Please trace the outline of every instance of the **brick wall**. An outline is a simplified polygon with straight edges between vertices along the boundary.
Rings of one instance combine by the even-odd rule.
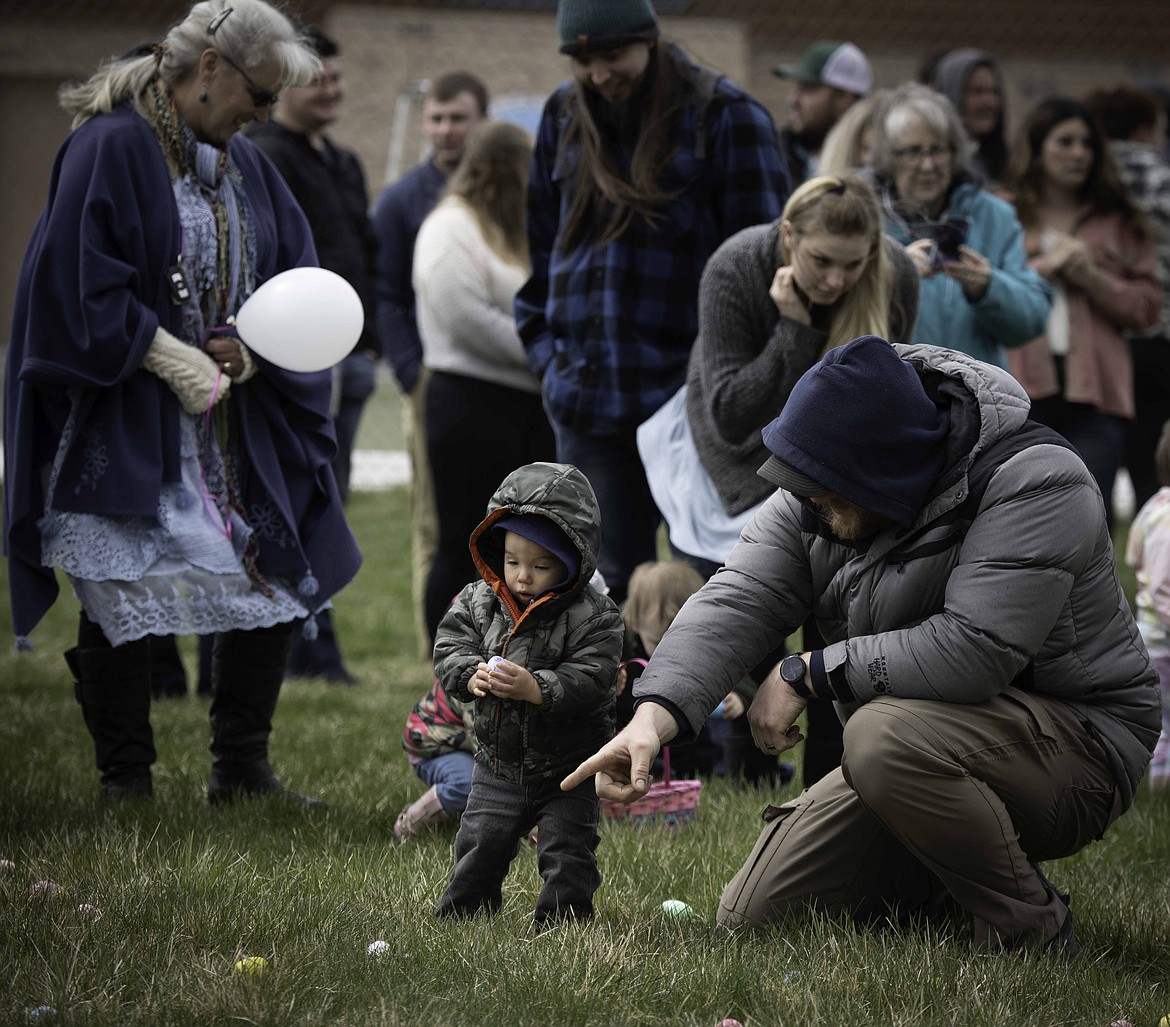
[[[686,16],[663,17],[663,27],[695,56],[741,82],[783,122],[787,84],[769,74],[774,63],[794,60],[808,43],[821,38],[851,38],[871,55],[879,85],[892,85],[910,76],[925,52],[951,45],[981,45],[1000,56],[1009,85],[1009,121],[1015,121],[1036,99],[1055,91],[1077,92],[1135,77],[1152,77],[1170,83],[1170,23],[1167,0],[1063,0],[825,0],[803,5],[766,0],[661,0],[659,10],[686,10]],[[510,95],[537,102],[567,75],[567,59],[556,53],[554,0],[450,0],[411,4],[390,0],[360,4],[317,0],[293,2],[308,20],[317,20],[343,47],[349,94],[335,137],[358,152],[375,195],[390,171],[405,170],[419,159],[418,103],[412,86],[445,71],[461,67],[482,76],[495,97]],[[56,87],[64,79],[89,74],[99,61],[161,31],[188,8],[188,3],[165,0],[0,0],[0,125],[6,144],[0,175],[0,324],[8,324],[19,259],[41,205],[54,149],[68,125],[52,103]]]
[[[344,116],[333,135],[359,152],[373,188],[384,182],[395,132],[394,115],[403,114],[410,122],[402,132],[396,170],[407,169],[420,158],[419,102],[409,103],[412,85],[450,70],[465,69],[484,79],[494,99],[527,97],[537,106],[568,74],[568,59],[558,53],[553,19],[550,15],[421,9],[406,10],[354,5],[332,10],[326,22],[327,31],[342,45],[348,92]],[[742,81],[750,74],[751,53],[744,26],[718,18],[699,21],[667,22],[664,27],[694,53]]]

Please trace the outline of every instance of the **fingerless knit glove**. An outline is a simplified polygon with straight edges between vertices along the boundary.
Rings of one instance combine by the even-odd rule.
[[[185,411],[192,414],[202,413],[207,409],[214,391],[216,403],[226,397],[230,389],[231,380],[227,375],[220,376],[220,370],[214,360],[204,352],[179,340],[160,326],[143,361],[143,367],[165,381],[179,399]]]
[[[249,351],[242,341],[237,338],[241,359],[244,366],[242,372],[234,377],[233,381],[237,384],[242,384],[255,375],[258,368]]]
[[[241,385],[256,374],[258,367],[249,350],[241,338],[237,335],[233,326],[223,326],[211,330],[211,336],[218,338],[229,338],[236,344],[243,367],[240,373],[232,376],[233,384]],[[221,358],[212,356],[212,359],[218,364]]]

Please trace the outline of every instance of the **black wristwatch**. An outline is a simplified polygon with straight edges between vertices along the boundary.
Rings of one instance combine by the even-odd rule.
[[[806,667],[803,657],[798,654],[785,657],[781,662],[779,669],[780,676],[801,698],[812,699],[812,694],[809,688],[805,685]]]

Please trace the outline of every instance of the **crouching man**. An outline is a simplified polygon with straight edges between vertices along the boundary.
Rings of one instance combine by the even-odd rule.
[[[844,764],[791,802],[764,810],[765,827],[751,855],[723,892],[717,920],[729,928],[818,910],[867,922],[929,910],[949,895],[971,915],[978,949],[1051,946],[1070,954],[1078,949],[1067,898],[1040,873],[1039,862],[1071,855],[1099,837],[1130,804],[1160,731],[1158,683],[1118,580],[1101,496],[1079,456],[1059,436],[1027,419],[1030,401],[1006,372],[953,351],[865,337],[830,352],[799,381],[782,413],[762,434],[772,457],[759,472],[780,487],[744,532],[724,567],[683,607],[638,683],[636,716],[624,730],[564,781],[567,789],[596,773],[599,794],[628,802],[647,791],[651,761],[664,742],[688,740],[735,682],[811,615],[819,620],[826,648],[785,658],[762,685],[749,714],[755,743],[767,752],[781,752],[801,740],[796,721],[808,703],[835,702],[846,723]]]

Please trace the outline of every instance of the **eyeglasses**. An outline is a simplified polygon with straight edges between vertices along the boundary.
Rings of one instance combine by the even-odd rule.
[[[894,150],[893,155],[898,161],[907,166],[920,166],[928,156],[936,165],[950,159],[953,151],[948,147],[932,146],[926,149],[917,145]]]
[[[259,88],[251,79],[246,72],[225,54],[221,52],[219,54],[225,62],[240,74],[245,81],[246,87],[254,105],[259,108],[273,106],[278,100],[280,95]]]

